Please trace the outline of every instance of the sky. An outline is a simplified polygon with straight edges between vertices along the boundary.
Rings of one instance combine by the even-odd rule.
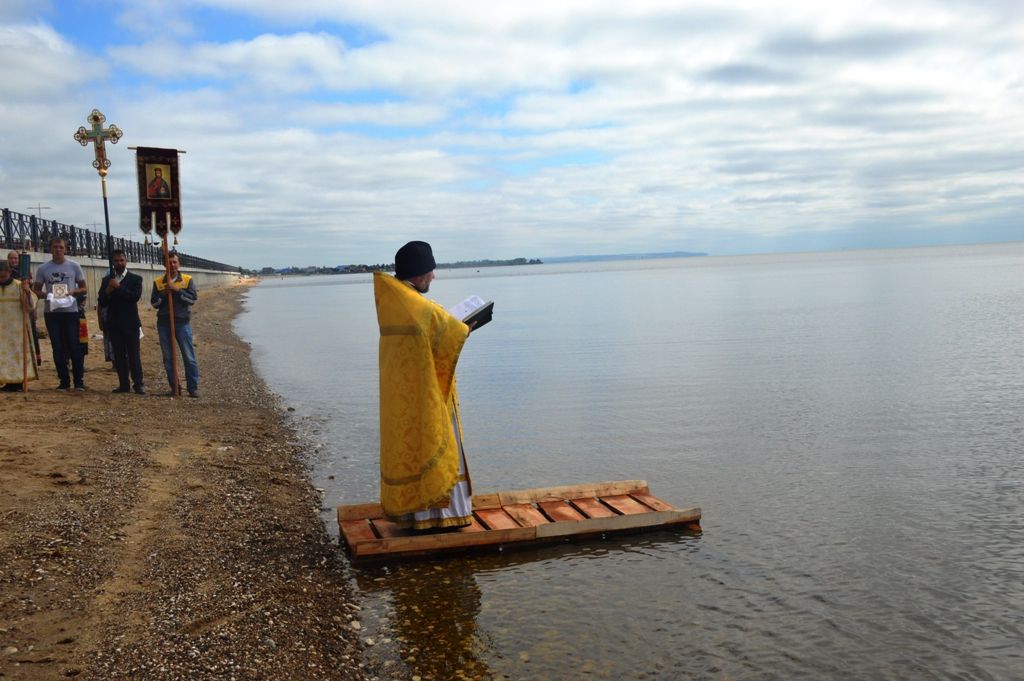
[[[412,238],[430,241],[438,261],[686,251],[717,255],[1013,241],[1024,240],[1024,3],[1017,0],[786,1],[530,0],[483,2],[476,0],[0,0],[0,207],[49,219],[103,230],[102,195],[91,152],[72,138],[94,107],[125,133],[118,145],[108,145],[111,233],[141,239],[132,145],[181,148],[182,252],[245,267],[391,263],[395,249]]]

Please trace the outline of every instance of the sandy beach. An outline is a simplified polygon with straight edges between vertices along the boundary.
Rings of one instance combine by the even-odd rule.
[[[252,369],[248,345],[233,334],[231,320],[239,312],[245,283],[202,292],[192,320],[201,372],[200,399],[166,397],[154,316],[143,303],[143,361],[149,395],[111,394],[118,378],[103,360],[101,341],[91,339],[83,394],[56,392],[57,378],[45,339],[40,379],[27,394],[0,393],[3,415],[0,496],[0,678],[167,679],[363,679],[370,675],[362,668],[358,636],[359,607],[352,600],[347,564],[318,517],[322,500],[305,475],[302,451],[276,400]],[[89,318],[91,332],[96,333],[94,311]]]

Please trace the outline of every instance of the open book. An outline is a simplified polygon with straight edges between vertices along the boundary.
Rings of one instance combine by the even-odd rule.
[[[494,303],[491,301],[485,302],[479,296],[473,295],[453,307],[449,310],[453,316],[461,319],[464,323],[469,324],[476,322],[475,329],[479,328],[492,320],[493,309]]]

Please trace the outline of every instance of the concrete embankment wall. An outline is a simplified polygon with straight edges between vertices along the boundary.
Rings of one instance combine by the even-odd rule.
[[[68,256],[82,267],[86,278],[88,310],[95,309],[102,279],[110,271],[107,260],[76,256]],[[183,268],[182,271],[192,276],[201,294],[202,290],[214,288],[237,281],[240,277],[239,273]],[[140,275],[143,279],[143,295],[139,305],[148,305],[154,279],[164,273],[164,265],[134,263],[129,261],[128,270]],[[32,252],[32,268],[33,276],[40,265],[50,260],[49,254]],[[38,308],[42,311],[42,300]]]

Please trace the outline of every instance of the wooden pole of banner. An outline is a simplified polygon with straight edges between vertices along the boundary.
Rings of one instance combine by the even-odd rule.
[[[31,344],[29,328],[29,312],[26,308],[25,292],[22,288],[19,294],[21,305],[23,334],[22,335],[23,378],[22,386],[25,393],[29,391],[28,359],[30,352]]]
[[[173,397],[180,398],[180,382],[177,367],[177,347],[174,317],[173,294],[171,288],[170,259],[166,229],[162,237],[162,248],[164,256],[165,272],[165,289],[168,305],[168,316],[170,336],[170,354],[172,389]],[[155,211],[150,216],[155,226]],[[167,227],[170,223],[170,214],[167,213]]]
[[[38,367],[41,366],[41,353],[38,334],[35,322],[32,317],[32,307],[36,302],[30,292],[29,301],[29,319],[28,321],[32,345],[34,352],[34,358],[36,369],[38,379]],[[31,248],[31,242],[25,238],[22,251],[22,255],[27,255]],[[29,267],[29,273],[32,269]],[[31,276],[29,278],[31,282]]]
[[[165,211],[165,228],[161,237],[165,269],[164,282],[168,305],[168,321],[170,336],[170,354],[171,374],[168,378],[172,381],[172,394],[174,398],[179,398],[181,394],[180,378],[177,366],[178,347],[174,317],[174,307],[171,274],[169,248],[167,232],[171,231],[172,219],[171,211]],[[147,196],[146,185],[141,174],[142,166],[138,166],[140,174],[140,203],[143,196]],[[150,231],[156,231],[156,211],[151,211],[150,220]],[[164,152],[172,151],[176,154],[185,154],[185,150],[152,150]],[[132,146],[128,149],[137,150],[141,147]],[[141,159],[148,162],[149,157]],[[177,173],[175,165],[173,172]],[[169,176],[168,181],[174,181]],[[175,235],[175,244],[178,239]]]

